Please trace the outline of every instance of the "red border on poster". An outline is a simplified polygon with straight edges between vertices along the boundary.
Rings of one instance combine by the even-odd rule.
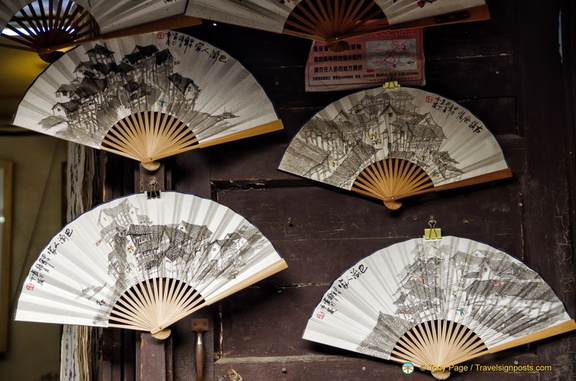
[[[306,66],[306,73],[305,90],[309,92],[332,91],[367,88],[390,81],[398,81],[401,85],[420,86],[425,84],[425,62],[421,28],[390,31],[384,31],[346,40],[348,44],[346,49],[340,52],[331,51],[326,43],[315,41],[312,45]]]

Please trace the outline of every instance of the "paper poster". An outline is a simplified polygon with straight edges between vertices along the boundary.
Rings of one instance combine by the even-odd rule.
[[[391,31],[384,31],[346,40],[348,44],[347,48],[340,52],[333,52],[326,43],[313,42],[306,67],[306,77],[305,90],[309,92],[332,91],[367,88],[390,81],[397,81],[402,85],[422,86],[425,82],[424,62],[425,63],[422,38],[422,28]]]

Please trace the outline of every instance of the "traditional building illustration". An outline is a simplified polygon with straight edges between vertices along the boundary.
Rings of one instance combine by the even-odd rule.
[[[222,237],[215,237],[213,232],[205,225],[198,225],[183,221],[179,223],[159,225],[151,223],[149,218],[132,205],[127,199],[115,206],[101,209],[98,219],[98,225],[101,229],[101,241],[107,243],[112,248],[108,255],[108,271],[116,276],[118,283],[114,292],[120,294],[126,290],[122,289],[131,277],[131,272],[135,267],[156,277],[161,275],[163,268],[181,269],[181,279],[188,281],[190,285],[194,286],[218,277],[225,279],[233,279],[242,267],[246,265],[265,241],[265,237],[253,225],[241,225],[235,230],[226,234]],[[94,295],[87,289],[83,296]]]
[[[115,55],[103,42],[86,51],[87,59],[77,64],[73,72],[77,76],[70,83],[61,83],[55,92],[56,101],[52,108],[52,114],[41,120],[39,124],[45,129],[55,129],[60,136],[64,135],[74,141],[94,141],[99,142],[112,126],[126,114],[154,110],[176,116],[182,109],[194,114],[195,105],[201,90],[194,80],[175,71],[179,63],[167,48],[161,50],[155,45],[140,46],[136,45],[133,50],[116,61]],[[234,114],[227,112],[220,115],[206,115],[203,119],[215,124],[227,119],[236,118]]]
[[[414,96],[407,91],[401,89],[392,91],[383,91],[375,95],[366,94],[348,109],[339,111],[329,119],[318,114],[308,122],[290,146],[285,157],[291,162],[283,164],[285,170],[336,186],[347,188],[346,183],[357,176],[359,172],[374,162],[388,158],[396,158],[408,160],[420,166],[432,177],[440,177],[445,180],[456,178],[464,173],[458,167],[458,162],[450,157],[449,153],[441,150],[441,146],[447,138],[443,131],[443,127],[436,123],[431,113],[419,114],[413,102]],[[301,151],[317,159],[312,161],[307,155],[305,160],[297,151]],[[299,162],[316,162],[306,167]]]
[[[484,330],[492,330],[502,335],[514,336],[521,330],[531,326],[535,329],[544,328],[559,312],[553,308],[556,297],[551,289],[540,279],[536,273],[515,262],[501,252],[484,250],[476,250],[471,252],[457,251],[450,253],[448,248],[443,246],[430,253],[425,244],[418,244],[414,249],[412,262],[399,270],[397,274],[398,283],[393,302],[398,309],[392,314],[381,311],[376,326],[360,345],[359,352],[377,355],[397,341],[400,336],[420,322],[438,319],[451,320],[449,316],[458,316],[458,320],[471,329],[482,324]]]

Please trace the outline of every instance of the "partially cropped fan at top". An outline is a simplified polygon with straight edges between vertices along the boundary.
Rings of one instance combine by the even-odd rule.
[[[493,353],[576,329],[576,322],[569,317],[564,306],[547,283],[534,271],[508,254],[488,245],[468,239],[449,236],[431,240],[419,238],[401,242],[379,250],[356,263],[335,280],[323,296],[308,321],[303,338],[312,341],[400,363],[411,362],[417,369],[430,370],[437,379],[448,378],[450,367],[485,354]]]
[[[286,264],[263,234],[243,217],[221,204],[192,195],[174,192],[162,192],[160,198],[148,198],[144,193],[127,196],[102,204],[83,214],[63,228],[40,254],[26,278],[18,301],[16,320],[64,324],[123,328],[148,331],[160,338],[167,337],[171,324],[192,313],[285,268]]]
[[[199,39],[173,31],[160,32],[83,44],[67,52],[44,71],[29,88],[19,105],[13,121],[15,125],[95,148],[102,149],[137,160],[150,169],[157,168],[159,159],[187,151],[282,129],[282,124],[265,92],[248,70],[225,52]]]
[[[307,178],[383,200],[388,209],[398,209],[401,205],[399,199],[418,194],[496,180],[512,176],[497,141],[485,125],[467,110],[453,101],[433,93],[416,88],[385,86],[351,94],[329,105],[315,115],[301,128],[288,147],[278,169]]]
[[[51,62],[60,55],[57,50],[72,47],[86,40],[124,36],[171,28],[175,29],[181,27],[198,25],[202,20],[185,15],[187,0],[160,1],[152,0],[135,1],[131,0],[100,1],[80,0],[11,0],[0,3],[0,28],[2,40],[5,45],[35,51],[46,61]]]
[[[197,17],[212,20],[301,37],[328,43],[335,43],[353,37],[387,29],[425,26],[450,22],[472,21],[489,18],[488,10],[484,0],[330,0],[263,1],[251,0],[192,0],[187,14]]]
[[[484,0],[330,0],[261,1],[249,0],[144,0],[136,2],[132,0],[98,1],[83,0],[12,0],[0,4],[0,28],[2,39],[10,45],[35,51],[50,63],[59,55],[56,50],[71,47],[83,41],[133,35],[166,29],[174,29],[201,24],[201,19],[214,20],[269,31],[288,34],[329,43],[338,42],[347,38],[392,28],[404,28],[487,19],[490,15]]]

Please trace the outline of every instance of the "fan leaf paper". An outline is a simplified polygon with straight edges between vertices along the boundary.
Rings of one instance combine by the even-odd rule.
[[[382,200],[389,209],[398,209],[401,205],[399,199],[413,195],[491,181],[512,176],[497,141],[484,124],[463,107],[451,100],[420,89],[403,87],[385,86],[351,94],[329,105],[313,116],[300,130],[289,145],[278,168],[287,172]]]
[[[52,62],[62,54],[56,50],[69,48],[83,42],[145,33],[166,29],[173,29],[200,24],[202,20],[185,15],[187,4],[187,0],[174,0],[168,1],[146,0],[135,2],[131,0],[101,1],[79,0],[10,0],[0,4],[0,28],[2,38],[11,46],[35,51],[48,62]]]
[[[379,250],[356,263],[336,279],[320,300],[308,322],[303,335],[304,339],[400,363],[410,362],[417,368],[430,370],[436,378],[445,379],[457,364],[488,353],[492,353],[576,329],[576,322],[569,317],[562,303],[543,279],[523,263],[503,252],[485,244],[464,238],[447,236],[440,239],[428,240],[419,238],[401,242]]]
[[[446,23],[489,19],[489,13],[484,0],[441,0],[429,1],[407,0],[307,0],[285,1],[229,0],[192,0],[187,14],[196,17],[279,33],[287,34],[328,43],[337,43],[348,38],[388,29],[419,27]]]
[[[153,168],[157,167],[159,159],[187,151],[274,131],[283,128],[269,99],[254,77],[236,60],[223,51],[199,39],[172,30],[79,45],[50,65],[35,81],[21,100],[13,121],[15,125],[77,143],[129,157]]]
[[[149,198],[144,194],[129,195],[100,205],[81,215],[62,229],[39,255],[23,285],[16,313],[16,320],[65,324],[123,328],[148,331],[160,338],[168,336],[170,325],[204,306],[212,304],[233,293],[286,268],[286,263],[260,231],[243,217],[221,204],[192,195],[173,192],[163,192],[160,198]]]

